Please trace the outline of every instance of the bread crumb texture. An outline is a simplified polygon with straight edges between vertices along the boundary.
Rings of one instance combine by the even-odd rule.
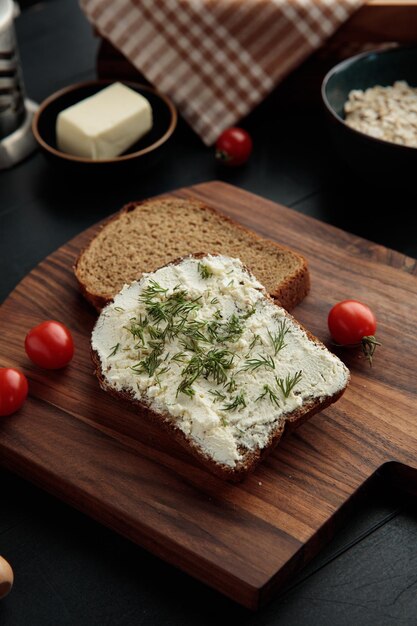
[[[199,202],[174,198],[153,200],[136,205],[130,205],[115,218],[111,219],[94,238],[78,259],[75,270],[77,278],[88,298],[94,303],[94,298],[110,300],[123,286],[140,277],[143,272],[150,272],[181,256],[201,252],[216,254],[224,254],[241,259],[243,263],[251,269],[272,296],[278,299],[285,308],[291,308],[303,299],[309,289],[309,278],[305,258],[285,247],[258,236]]]

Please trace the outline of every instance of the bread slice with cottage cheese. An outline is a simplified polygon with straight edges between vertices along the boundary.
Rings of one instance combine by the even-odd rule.
[[[102,388],[120,399],[128,400],[138,411],[138,419],[153,418],[211,471],[222,478],[234,481],[241,480],[280,440],[284,432],[297,426],[338,399],[349,382],[349,371],[341,361],[268,296],[264,288],[239,259],[218,255],[192,255],[169,264],[124,287],[101,313],[92,334],[91,345],[98,378]]]

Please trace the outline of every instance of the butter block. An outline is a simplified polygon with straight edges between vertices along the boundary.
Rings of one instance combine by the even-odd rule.
[[[81,101],[60,112],[57,118],[56,127],[57,145],[61,151],[76,156],[99,160],[111,159],[121,154],[148,132],[152,126],[152,109],[147,99],[130,88],[116,81],[96,94]]]

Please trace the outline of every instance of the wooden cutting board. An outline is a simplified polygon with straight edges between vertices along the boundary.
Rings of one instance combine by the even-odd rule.
[[[352,496],[382,466],[406,488],[417,487],[417,262],[400,254],[371,243],[229,185],[213,182],[174,192],[178,197],[194,196],[214,206],[259,233],[290,246],[304,254],[310,262],[312,292],[293,313],[322,340],[328,343],[327,312],[336,301],[351,297],[368,302],[379,318],[378,338],[382,341],[372,369],[348,351],[341,355],[352,371],[351,385],[341,400],[287,437],[256,472],[239,485],[226,484],[209,474],[164,434],[99,389],[89,356],[89,336],[95,320],[94,312],[79,294],[71,268],[76,256],[98,227],[90,228],[47,258],[20,283],[0,309],[0,365],[21,367],[30,380],[30,397],[21,411],[0,421],[0,463],[247,607],[256,608],[266,602],[284,580],[307,562],[329,538]],[[27,330],[44,319],[59,319],[72,329],[77,349],[73,362],[64,371],[42,371],[29,364],[22,345]]]

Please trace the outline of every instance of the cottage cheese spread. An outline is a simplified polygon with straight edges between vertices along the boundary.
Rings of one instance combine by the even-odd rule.
[[[282,425],[286,417],[308,402],[334,395],[346,386],[349,374],[343,363],[323,346],[315,344],[284,310],[267,299],[262,285],[246,270],[238,259],[208,255],[202,259],[187,258],[177,265],[169,265],[125,287],[102,312],[92,333],[92,347],[98,353],[106,382],[118,391],[128,391],[135,399],[144,401],[156,412],[169,414],[178,428],[216,462],[233,467],[241,460],[243,452],[265,447],[272,432]]]

